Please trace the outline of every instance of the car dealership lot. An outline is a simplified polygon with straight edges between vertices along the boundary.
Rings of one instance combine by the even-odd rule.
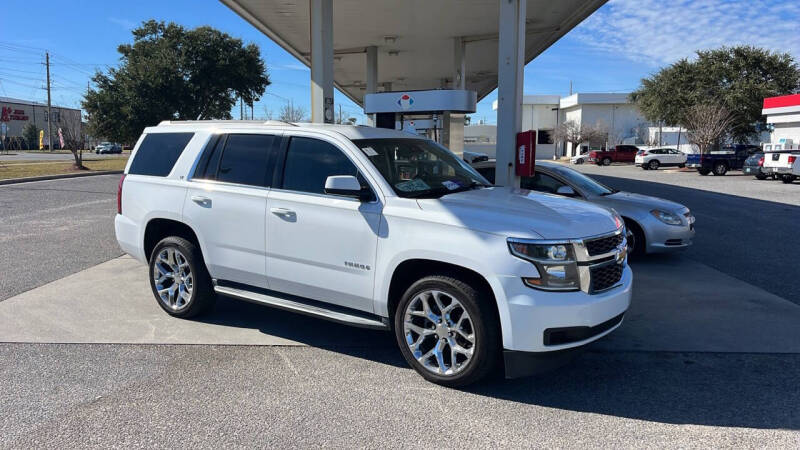
[[[460,392],[426,383],[405,365],[390,334],[352,328],[228,299],[219,302],[216,314],[197,321],[184,321],[163,315],[149,292],[144,268],[114,249],[112,222],[117,176],[50,182],[0,187],[4,260],[16,262],[3,268],[3,286],[13,286],[0,306],[0,408],[0,447],[122,445],[149,446],[221,445],[306,446],[441,446],[488,445],[509,447],[610,445],[645,447],[671,445],[687,447],[731,446],[796,447],[800,444],[799,394],[795,374],[800,371],[800,315],[799,296],[781,287],[780,278],[791,272],[791,255],[758,250],[766,241],[793,250],[789,239],[800,208],[779,201],[716,193],[685,186],[701,176],[691,173],[646,172],[628,167],[582,167],[601,172],[614,187],[667,197],[690,206],[698,218],[697,244],[684,255],[649,257],[634,263],[634,302],[623,326],[564,369],[527,379],[491,382]],[[750,230],[768,231],[766,240],[754,239]],[[738,177],[717,178],[733,186]],[[651,175],[679,181],[655,181]],[[39,226],[25,229],[31,219]]]

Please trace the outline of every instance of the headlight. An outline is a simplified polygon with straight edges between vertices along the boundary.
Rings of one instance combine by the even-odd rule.
[[[674,225],[678,226],[682,225],[681,217],[676,214],[669,212],[656,209],[649,211],[652,215],[662,222],[669,225]]]
[[[509,239],[508,243],[511,254],[522,259],[529,261],[535,265],[540,277],[524,277],[522,282],[531,287],[544,290],[577,290],[581,287],[573,246],[570,242],[541,242]]]

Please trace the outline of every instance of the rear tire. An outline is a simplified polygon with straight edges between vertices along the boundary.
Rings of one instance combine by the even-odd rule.
[[[783,175],[781,179],[782,182],[786,184],[790,184],[791,183],[795,180],[795,176],[791,175]]]
[[[648,168],[651,170],[657,170],[660,164],[661,163],[657,160],[650,160],[648,164]]]
[[[685,164],[681,163],[683,164],[678,164],[678,166],[677,167],[681,169],[685,168]]]
[[[159,306],[166,312],[174,317],[185,318],[195,317],[210,311],[216,302],[216,296],[211,279],[206,268],[200,249],[192,242],[180,237],[170,236],[160,241],[155,247],[149,258],[149,276],[151,289]]]
[[[489,375],[496,366],[500,355],[500,328],[493,309],[491,296],[464,280],[446,275],[431,275],[418,280],[407,289],[394,312],[394,330],[397,342],[406,361],[426,380],[449,387],[459,387],[474,383]],[[459,305],[449,309],[454,302]],[[468,351],[469,355],[463,354],[462,350]],[[452,362],[455,354],[456,364]]]
[[[602,160],[602,165],[606,166],[610,166],[612,162],[613,161],[609,158],[607,157]]]
[[[698,173],[703,176],[707,176],[711,171],[709,169],[701,168],[702,169],[697,169]]]
[[[716,176],[724,176],[728,170],[727,164],[723,163],[718,163],[714,165],[713,174]]]
[[[764,180],[768,177],[767,176],[762,174],[757,174],[759,175],[755,175],[755,178],[759,180]]]

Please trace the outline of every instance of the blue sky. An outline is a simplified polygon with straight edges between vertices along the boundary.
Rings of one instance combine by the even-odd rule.
[[[627,92],[637,87],[641,78],[682,57],[689,57],[698,49],[714,48],[723,45],[752,44],[800,56],[800,2],[793,0],[612,0],[583,23],[525,67],[525,94],[568,94],[571,80],[575,92]],[[95,68],[106,68],[118,62],[117,44],[132,41],[130,30],[149,18],[176,22],[188,27],[209,25],[260,46],[272,80],[265,96],[254,107],[255,117],[265,116],[265,107],[277,112],[286,99],[293,99],[296,104],[309,105],[309,71],[303,65],[216,0],[184,0],[120,2],[104,0],[48,0],[46,9],[35,7],[30,1],[4,0],[0,16],[0,95],[45,102],[44,49],[51,51],[51,73],[54,104],[77,107]],[[495,123],[497,118],[490,104],[496,97],[495,91],[479,103],[474,119]],[[348,113],[364,121],[360,108],[337,92],[334,99]]]

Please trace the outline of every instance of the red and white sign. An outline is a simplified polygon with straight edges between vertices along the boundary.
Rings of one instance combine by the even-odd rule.
[[[0,112],[0,122],[8,122],[14,120],[23,121],[27,121],[29,118],[22,109],[16,109],[9,107],[3,106]]]

